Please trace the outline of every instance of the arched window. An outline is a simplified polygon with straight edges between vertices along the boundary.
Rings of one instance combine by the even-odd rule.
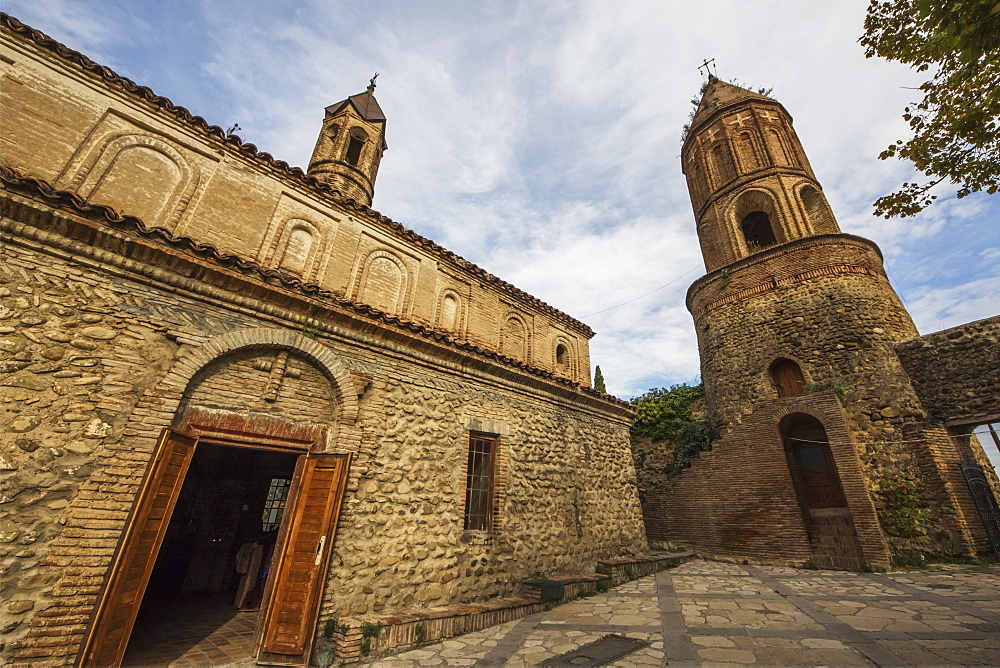
[[[570,357],[567,347],[561,343],[556,346],[555,354],[557,371],[564,375],[569,375]]]
[[[803,395],[805,388],[805,378],[798,364],[789,359],[781,358],[773,363],[770,368],[770,373],[772,381],[777,390],[779,397],[791,397]]]
[[[356,127],[351,129],[346,152],[345,157],[346,162],[353,166],[358,166],[360,159],[362,150],[366,141],[367,137],[364,131]]]
[[[762,211],[753,211],[745,216],[741,221],[740,226],[744,236],[748,249],[752,251],[768,247],[776,243],[776,239],[771,225],[770,216],[766,213]]]

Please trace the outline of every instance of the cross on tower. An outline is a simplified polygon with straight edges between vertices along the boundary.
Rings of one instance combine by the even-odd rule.
[[[739,128],[744,126],[744,124],[749,124],[752,118],[750,114],[745,112],[739,112],[733,119],[729,121],[729,125]]]
[[[700,65],[698,67],[700,73],[704,69],[704,75],[708,78],[715,77],[717,73],[715,66],[715,62],[714,58],[709,60],[707,59]]]
[[[776,122],[779,117],[772,115],[770,111],[766,109],[758,111],[759,116],[769,122]]]

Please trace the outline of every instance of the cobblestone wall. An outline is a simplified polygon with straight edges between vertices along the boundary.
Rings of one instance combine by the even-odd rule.
[[[926,410],[936,418],[950,423],[975,424],[1000,421],[1000,315],[903,341],[896,345],[896,350]]]

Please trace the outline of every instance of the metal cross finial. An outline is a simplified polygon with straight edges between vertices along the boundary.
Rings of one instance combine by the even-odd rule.
[[[375,88],[376,84],[376,80],[380,73],[376,72],[372,78],[370,79],[370,83],[369,87],[371,88]]]
[[[701,73],[704,69],[704,75],[708,78],[717,77],[717,72],[715,66],[715,62],[714,58],[712,59],[706,59],[698,68]]]

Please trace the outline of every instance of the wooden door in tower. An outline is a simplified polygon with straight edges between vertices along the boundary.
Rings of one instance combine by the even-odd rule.
[[[813,564],[819,567],[844,570],[862,570],[865,563],[851,514],[826,433],[821,423],[810,415],[794,414],[782,421],[782,430],[787,458],[809,538]]]

